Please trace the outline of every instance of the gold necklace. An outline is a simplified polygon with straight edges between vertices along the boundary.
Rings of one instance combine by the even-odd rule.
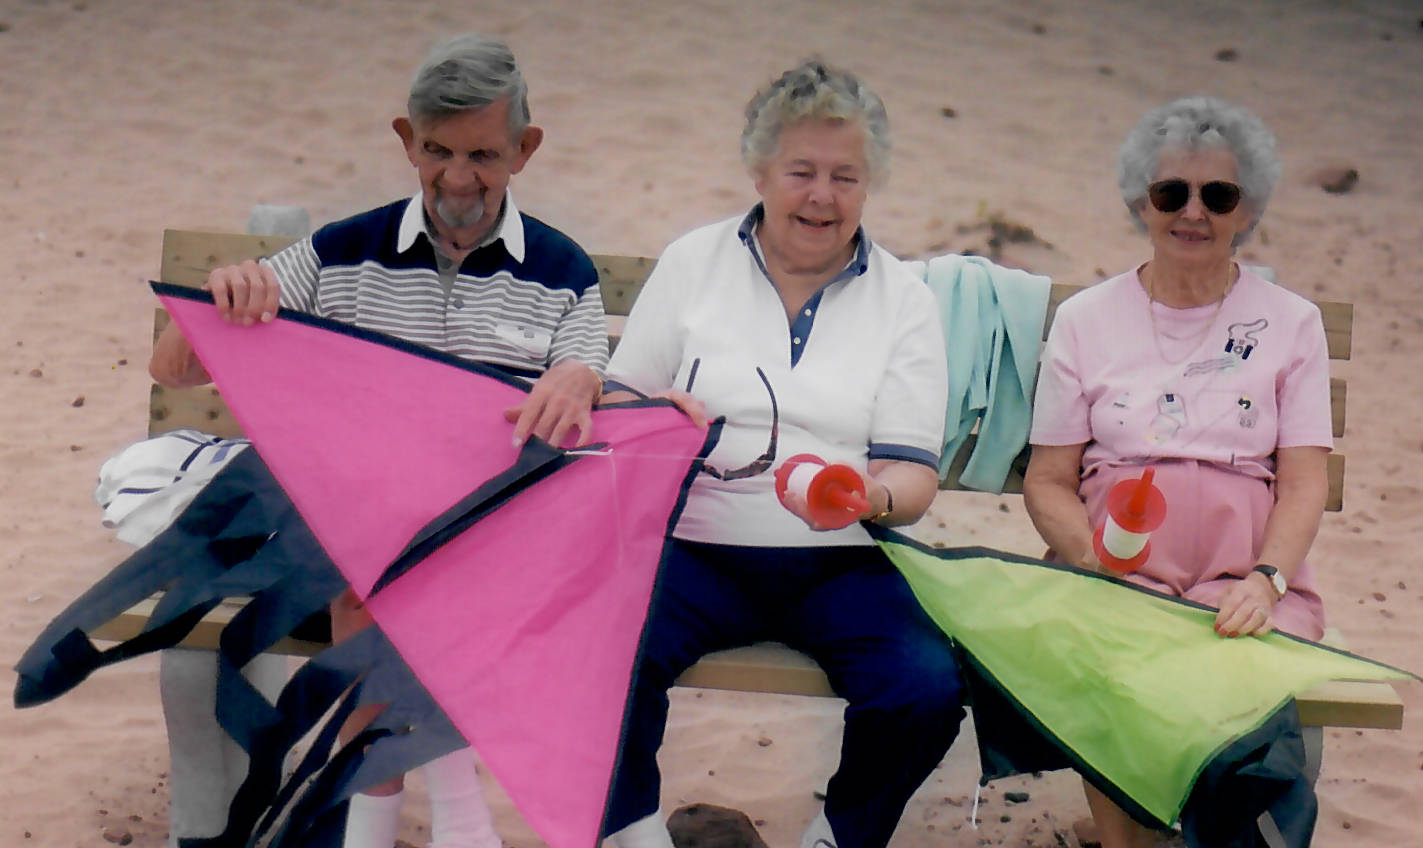
[[[1148,311],[1154,342],[1159,356],[1167,365],[1174,366],[1183,362],[1195,353],[1214,327],[1216,320],[1222,309],[1224,300],[1233,285],[1235,267],[1233,262],[1228,270],[1227,281],[1220,296],[1216,302],[1216,307],[1204,328],[1195,338],[1191,340],[1184,355],[1174,360],[1169,358],[1165,353],[1157,326],[1153,305],[1156,301],[1154,297],[1154,286],[1155,274],[1154,269],[1149,263],[1146,269],[1150,276],[1147,281],[1148,297]]]

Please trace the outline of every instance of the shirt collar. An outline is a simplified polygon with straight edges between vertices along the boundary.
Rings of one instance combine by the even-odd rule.
[[[478,248],[482,248],[502,239],[506,250],[515,261],[523,263],[525,252],[525,242],[522,218],[508,189],[506,189],[499,219],[494,230]],[[421,234],[433,243],[427,231],[422,192],[417,192],[409,201],[403,214],[398,233],[397,250],[402,253],[410,249]]]
[[[856,249],[844,271],[854,271],[850,275],[843,272],[836,277],[835,281],[852,276],[860,276],[867,272],[869,264],[869,256],[872,244],[862,225],[857,227],[854,237]],[[764,262],[760,254],[755,234],[756,225],[764,218],[764,203],[757,203],[744,218],[738,228],[738,235],[745,246],[750,250],[764,270]]]

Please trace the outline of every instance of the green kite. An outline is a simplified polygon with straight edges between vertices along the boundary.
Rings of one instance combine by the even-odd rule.
[[[972,694],[985,781],[1010,774],[1073,767],[1142,822],[1165,828],[1180,819],[1189,841],[1225,845],[1223,805],[1242,805],[1237,824],[1252,826],[1259,812],[1269,809],[1289,840],[1288,826],[1279,820],[1293,817],[1306,845],[1315,810],[1312,788],[1296,779],[1303,762],[1293,695],[1325,681],[1339,679],[1384,680],[1413,678],[1408,672],[1278,632],[1259,638],[1223,639],[1213,631],[1214,609],[1073,568],[980,548],[934,549],[894,532],[872,528],[883,550],[903,573],[925,609],[962,650],[964,673]],[[1191,820],[1193,790],[1214,822]]]

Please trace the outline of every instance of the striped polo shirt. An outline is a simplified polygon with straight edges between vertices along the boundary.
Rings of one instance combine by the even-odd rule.
[[[572,358],[602,373],[608,361],[607,330],[595,266],[581,248],[563,233],[518,210],[508,192],[495,237],[466,256],[448,290],[441,282],[434,248],[426,231],[421,194],[325,226],[264,261],[275,271],[281,288],[281,306],[387,334],[464,358],[490,364],[521,376],[536,377],[558,361]]]

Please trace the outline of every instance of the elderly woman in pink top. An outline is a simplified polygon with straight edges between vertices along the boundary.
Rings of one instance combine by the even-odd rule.
[[[1151,260],[1069,298],[1057,312],[1042,359],[1031,438],[1033,449],[1024,487],[1026,507],[1038,531],[1060,559],[1088,569],[1102,569],[1092,539],[1107,517],[1107,493],[1118,480],[1138,478],[1150,466],[1168,504],[1165,522],[1150,535],[1150,558],[1126,580],[1218,608],[1214,629],[1224,638],[1261,635],[1275,628],[1314,640],[1323,634],[1323,609],[1306,556],[1317,531],[1327,492],[1326,457],[1332,446],[1327,348],[1320,314],[1314,304],[1238,265],[1232,254],[1258,223],[1280,171],[1272,134],[1254,114],[1216,98],[1183,98],[1149,112],[1130,133],[1119,155],[1119,182],[1124,202],[1152,243]],[[1150,835],[1089,785],[1087,795],[1107,847],[1151,844]]]

